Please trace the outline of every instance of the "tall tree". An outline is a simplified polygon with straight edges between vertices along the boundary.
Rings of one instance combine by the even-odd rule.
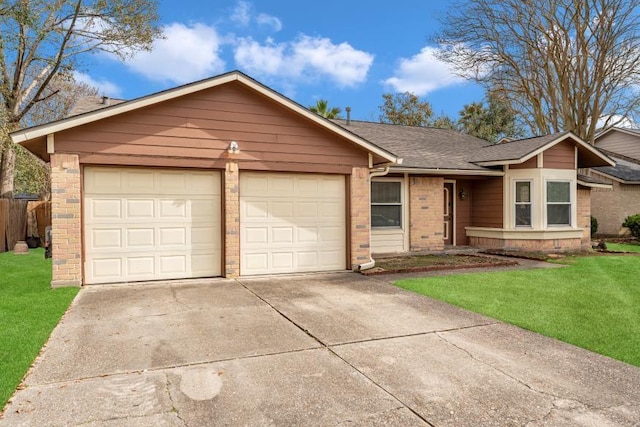
[[[330,119],[338,119],[341,113],[341,108],[335,107],[329,108],[327,100],[322,99],[318,99],[315,106],[308,106],[309,110],[323,117]]]
[[[91,96],[95,97],[99,93],[98,89],[87,84],[75,81],[72,76],[65,74],[59,74],[53,78],[49,88],[57,92],[56,95],[36,104],[22,120],[22,125],[31,126],[62,119],[68,116],[71,110],[80,98]],[[25,193],[30,194],[38,194],[46,198],[50,190],[50,171],[47,164],[19,145],[12,145],[9,149],[15,151],[16,161],[15,159],[14,190],[15,194]]]
[[[54,78],[62,73],[69,74],[79,66],[87,53],[105,51],[126,58],[138,50],[150,48],[154,39],[161,35],[158,25],[157,6],[155,0],[0,0],[0,107],[3,111],[2,128],[9,132],[18,129],[31,110],[37,105],[55,97],[58,92],[52,85]],[[11,143],[4,138],[0,150],[2,156],[0,171],[0,197],[10,197],[13,192],[13,179],[15,164],[15,151],[7,149]]]
[[[516,119],[516,113],[511,108],[504,97],[499,92],[493,92],[488,95],[487,105],[481,102],[475,102],[465,105],[459,113],[459,118],[457,124],[460,131],[494,143],[505,137],[514,138],[523,136],[523,131],[518,125]]]
[[[417,95],[409,92],[390,94],[392,93],[383,94],[384,102],[379,108],[381,112],[379,119],[381,123],[387,123],[411,126],[430,126],[432,122],[433,111],[431,105],[426,101],[421,101]]]
[[[599,122],[609,127],[617,117],[633,118],[637,114],[640,103],[638,91],[640,80],[640,21],[639,0],[459,0],[451,7],[451,11],[443,20],[443,29],[436,39],[442,46],[440,57],[453,65],[459,74],[485,85],[489,91],[501,90],[532,133],[549,133],[564,130],[571,130],[584,139],[592,142]]]

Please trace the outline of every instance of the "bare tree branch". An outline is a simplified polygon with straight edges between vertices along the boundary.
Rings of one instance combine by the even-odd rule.
[[[592,143],[598,124],[602,119],[607,126],[623,118],[634,120],[639,113],[640,63],[640,0],[460,0],[452,7],[451,12],[443,21],[443,30],[435,39],[442,47],[440,58],[452,64],[460,75],[483,84],[488,90],[503,89],[512,107],[519,113],[520,119],[534,134],[570,130]]]

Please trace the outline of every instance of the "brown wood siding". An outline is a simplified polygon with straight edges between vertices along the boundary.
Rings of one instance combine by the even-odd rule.
[[[480,227],[503,228],[503,177],[498,177],[485,180],[474,181],[472,189],[472,203],[471,214],[472,226]]]
[[[543,152],[543,160],[544,168],[553,169],[576,169],[576,164],[575,145],[568,142],[561,142]]]
[[[511,169],[533,169],[537,168],[537,156],[535,156],[530,159],[520,164],[515,164],[509,165],[510,170]]]
[[[368,162],[367,151],[326,130],[319,125],[288,110],[276,102],[241,85],[234,82],[71,129],[55,134],[55,152],[79,154],[81,162],[95,164],[148,165],[174,167],[220,167],[228,159],[237,160],[241,169],[330,172],[350,170],[354,166],[366,166]],[[227,150],[231,141],[237,141],[241,153],[229,154]]]
[[[640,159],[640,135],[637,136],[631,135],[621,131],[612,130],[599,139],[595,143],[596,147],[606,150],[621,154],[625,156],[637,159]]]
[[[455,244],[458,246],[468,245],[468,239],[466,235],[465,227],[472,225],[472,210],[473,190],[472,192],[473,185],[472,181],[466,180],[458,180],[456,183],[456,210],[455,214],[456,228],[456,240]],[[459,197],[460,190],[463,188],[467,196],[464,200]]]

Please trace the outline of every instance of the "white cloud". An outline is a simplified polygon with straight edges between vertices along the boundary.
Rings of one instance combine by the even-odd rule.
[[[225,64],[219,55],[221,40],[215,29],[206,25],[197,23],[188,26],[180,23],[174,23],[164,27],[164,38],[155,41],[150,52],[137,52],[132,59],[125,62],[125,65],[134,71],[152,80],[180,84],[186,83],[214,75],[223,71]]]
[[[365,81],[369,70],[373,62],[373,55],[356,49],[347,43],[333,44],[329,38],[311,37],[303,35],[292,42],[276,44],[273,40],[267,39],[265,43],[261,44],[249,37],[239,39],[236,49],[235,60],[239,67],[250,73],[256,75],[308,81],[309,79],[328,78],[341,86],[353,86]]]
[[[435,54],[438,49],[434,47],[424,47],[419,53],[409,58],[402,58],[398,67],[395,71],[394,76],[384,80],[384,84],[390,87],[397,92],[410,92],[419,96],[423,96],[435,90],[465,82],[463,78],[454,74],[449,65],[437,59]]]
[[[282,28],[282,23],[280,19],[274,16],[264,13],[256,14],[254,5],[250,2],[241,0],[237,2],[231,13],[230,20],[241,27],[248,27],[253,22],[263,27],[269,27],[276,32],[280,31]]]
[[[600,117],[596,124],[597,129],[601,129],[605,127],[609,127],[614,126],[623,128],[636,129],[640,128],[640,126],[631,119],[620,115],[607,115]]]
[[[231,21],[236,23],[242,26],[248,26],[251,20],[252,11],[253,7],[251,3],[244,1],[238,1],[232,12],[230,17]]]
[[[271,27],[274,31],[279,32],[282,28],[282,23],[280,19],[274,16],[262,13],[256,16],[256,21],[259,25],[264,26]]]
[[[100,95],[105,95],[114,98],[120,98],[122,95],[122,90],[116,84],[105,79],[96,79],[85,73],[74,71],[73,76],[74,80],[79,83],[83,83],[98,89]]]

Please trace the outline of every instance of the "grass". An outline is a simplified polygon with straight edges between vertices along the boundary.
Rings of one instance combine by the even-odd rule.
[[[44,259],[44,249],[31,249],[27,255],[16,255],[12,252],[0,253],[0,326],[0,398],[0,409],[4,406],[13,393],[58,322],[77,293],[78,288],[64,288],[52,290],[50,286],[51,278],[51,259]]]
[[[594,256],[575,258],[566,268],[526,270],[401,280],[395,284],[400,287],[450,303],[575,345],[640,367],[640,283],[637,279],[640,265],[640,258],[628,256]]]
[[[619,252],[640,252],[640,245],[636,244],[630,244],[610,243],[606,243],[607,247],[607,250]]]

